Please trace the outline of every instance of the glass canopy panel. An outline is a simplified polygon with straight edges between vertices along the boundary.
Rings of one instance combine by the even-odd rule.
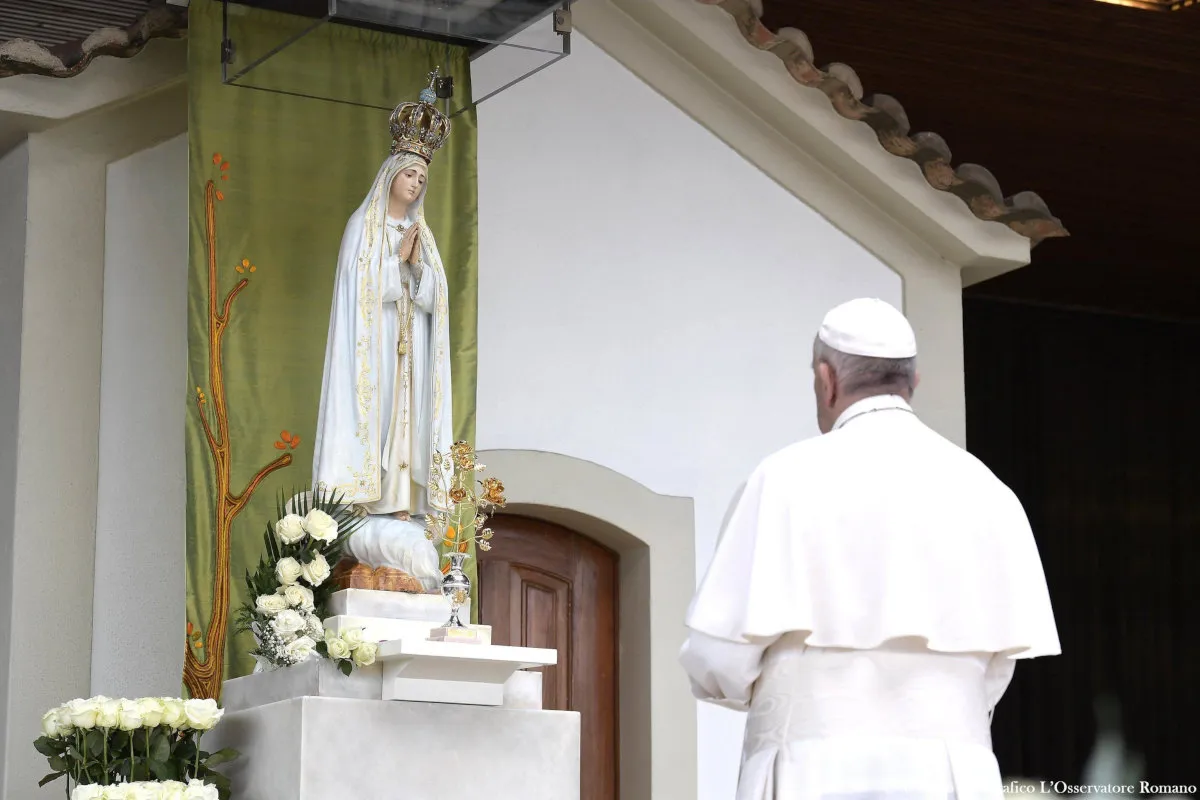
[[[569,51],[569,22],[555,13],[564,7],[564,0],[244,0],[238,3],[224,1],[223,82],[247,88],[390,110],[399,102],[413,100],[429,83],[429,73],[439,66],[443,77],[447,77],[448,54],[460,47],[471,55],[471,75],[450,74],[440,93],[444,110],[454,117],[564,57]],[[410,37],[429,65],[413,74],[384,76],[373,81],[339,81],[336,97],[315,89],[329,85],[327,73],[340,67],[330,59],[329,26],[349,26],[368,40],[381,32]]]

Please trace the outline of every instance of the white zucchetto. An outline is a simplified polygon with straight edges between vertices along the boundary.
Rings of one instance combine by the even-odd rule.
[[[903,314],[887,302],[873,298],[859,298],[839,305],[827,313],[820,327],[818,335],[821,341],[838,352],[850,355],[890,359],[914,358],[917,354],[915,335],[911,326]]]

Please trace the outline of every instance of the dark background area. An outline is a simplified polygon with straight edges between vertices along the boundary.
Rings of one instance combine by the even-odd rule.
[[[764,23],[773,30],[796,27],[809,36],[818,67],[841,61],[853,67],[866,92],[892,95],[903,105],[913,130],[940,133],[952,152],[954,166],[976,162],[992,172],[1007,196],[1027,189],[1039,194],[1070,231],[1071,238],[1047,240],[1034,250],[1033,265],[969,289],[968,294],[1177,317],[1194,317],[1200,309],[1200,270],[1195,253],[1195,232],[1200,226],[1200,157],[1195,149],[1200,123],[1200,5],[1176,12],[1140,10],[1092,0],[764,0]]]
[[[993,721],[994,745],[1004,775],[1077,782],[1095,741],[1094,700],[1109,691],[1121,701],[1128,744],[1146,758],[1145,779],[1158,783],[1200,783],[1200,691],[1200,589],[1200,271],[1194,241],[1200,226],[1200,160],[1195,143],[1200,125],[1200,7],[1155,11],[1084,0],[765,0],[765,25],[798,28],[810,38],[818,67],[842,61],[855,69],[867,94],[890,94],[903,104],[913,131],[935,131],[950,145],[954,164],[977,163],[992,171],[1006,194],[1037,191],[1072,234],[1035,247],[1032,265],[964,290],[968,447],[1014,489],[1027,509],[1043,559],[1063,645],[1063,655],[1022,664]]]
[[[1200,780],[1196,726],[1200,711],[1196,664],[1200,664],[1200,603],[1195,581],[1200,572],[1200,456],[1200,371],[1195,368],[1200,352],[1200,325],[1031,306],[987,299],[967,299],[965,331],[968,445],[1022,500],[1038,540],[1064,655],[1022,663],[993,720],[994,746],[1004,774],[1051,780],[1077,780],[1095,740],[1093,700],[1109,692],[1121,702],[1129,747],[1145,755],[1147,781],[1196,785]]]

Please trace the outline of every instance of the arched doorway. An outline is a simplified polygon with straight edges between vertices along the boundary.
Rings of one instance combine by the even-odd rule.
[[[568,528],[540,520],[508,514],[495,516],[489,523],[494,532],[493,549],[479,552],[479,585],[480,622],[491,626],[494,644],[554,648],[560,653],[558,665],[543,670],[543,709],[578,711],[581,716],[581,800],[615,800],[618,796],[618,619],[617,614],[618,554]]]

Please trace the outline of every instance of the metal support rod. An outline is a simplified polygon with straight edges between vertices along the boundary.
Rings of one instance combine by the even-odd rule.
[[[230,80],[236,80],[247,74],[253,69],[297,41],[310,33],[326,22],[328,19],[323,19],[314,23],[303,31],[288,39],[248,65]]]

